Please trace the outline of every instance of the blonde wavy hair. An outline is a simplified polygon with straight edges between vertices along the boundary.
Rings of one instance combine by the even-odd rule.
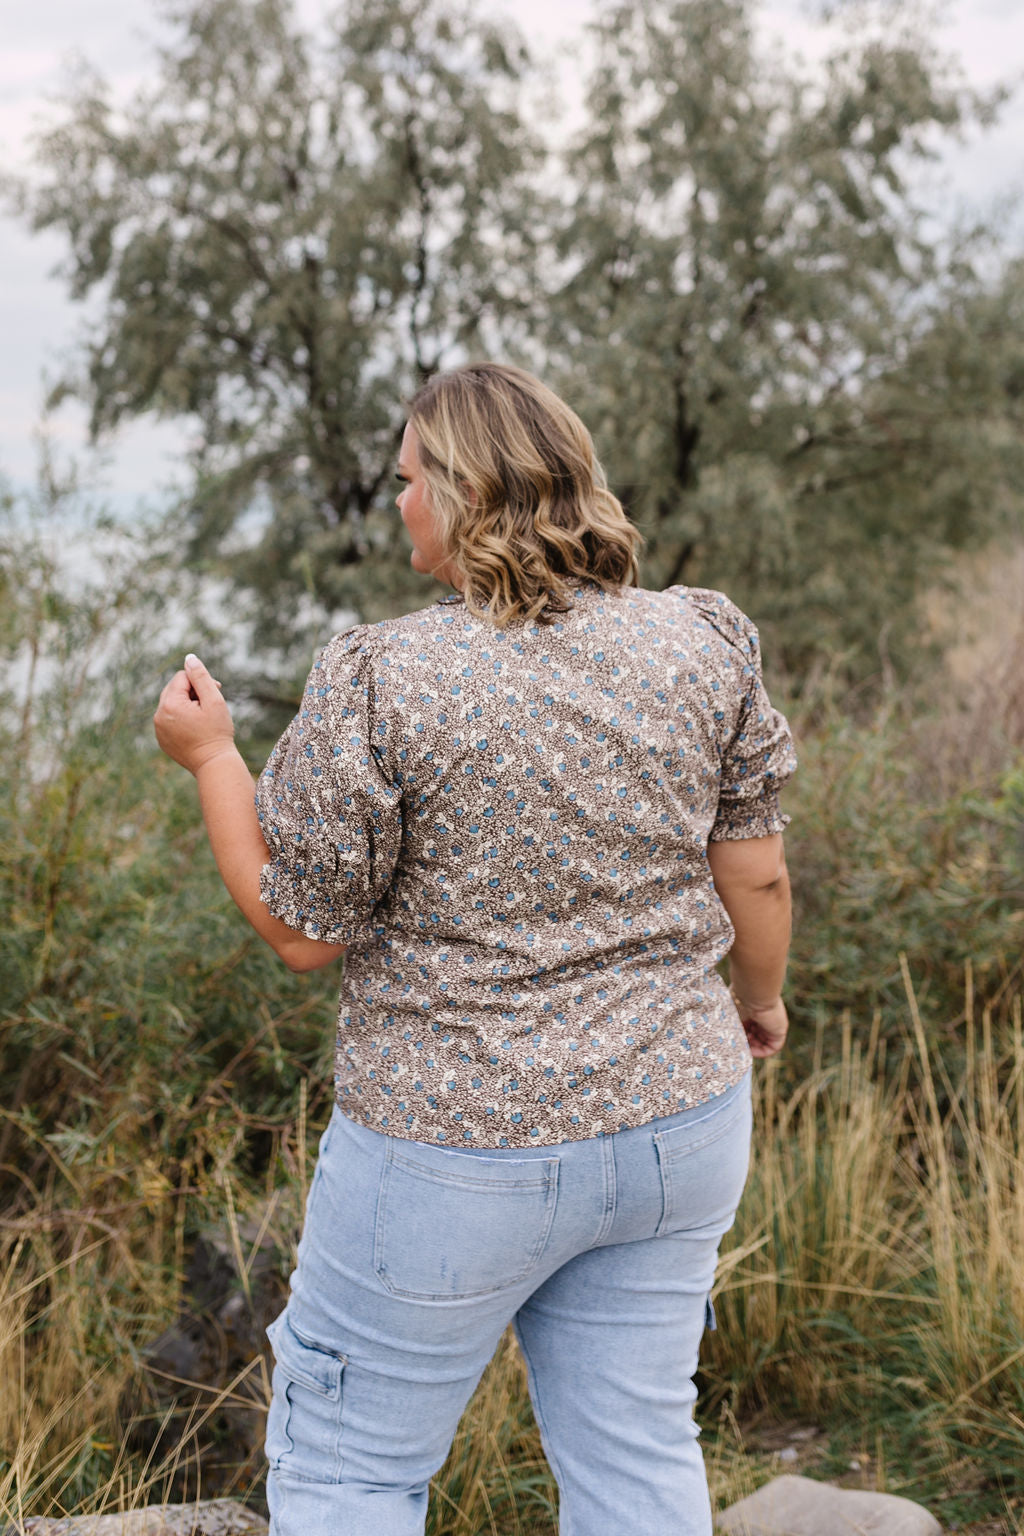
[[[502,628],[518,620],[548,622],[572,606],[571,590],[583,580],[610,592],[637,582],[641,537],[608,487],[589,433],[577,415],[554,393],[528,372],[509,366],[483,362],[432,377],[411,400],[408,418],[417,438],[420,465],[446,557],[460,577],[462,594],[470,611]]]

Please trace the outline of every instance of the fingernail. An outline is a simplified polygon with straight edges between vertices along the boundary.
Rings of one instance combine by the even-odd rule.
[[[199,658],[192,652],[186,654],[185,659],[185,664],[186,668],[190,666],[199,664]]]

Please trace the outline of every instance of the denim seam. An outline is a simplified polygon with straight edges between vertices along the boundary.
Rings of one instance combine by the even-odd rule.
[[[537,1426],[541,1434],[545,1455],[560,1491],[566,1487],[566,1479],[555,1452],[540,1396],[539,1383],[528,1348],[516,1317],[513,1324],[516,1336],[527,1370],[529,1393]],[[559,1536],[573,1536],[565,1521],[560,1496],[559,1519]]]
[[[596,1247],[602,1244],[610,1231],[614,1222],[617,1192],[616,1181],[616,1168],[614,1150],[614,1136],[602,1139],[603,1204],[602,1219],[592,1246]]]
[[[666,1224],[673,1207],[677,1184],[678,1168],[687,1163],[691,1156],[720,1140],[732,1129],[735,1121],[747,1112],[747,1099],[745,1094],[735,1094],[716,1114],[713,1129],[697,1140],[691,1141],[674,1153],[668,1144],[670,1138],[685,1127],[677,1127],[653,1134],[653,1140],[657,1157],[662,1188],[662,1211],[654,1235],[660,1237],[669,1235]]]
[[[304,1484],[319,1483],[323,1478],[308,1476],[289,1465],[288,1458],[296,1449],[291,1430],[292,1417],[296,1406],[292,1399],[290,1388],[297,1386],[336,1406],[333,1416],[334,1439],[331,1481],[341,1483],[343,1473],[342,1432],[342,1416],[344,1401],[344,1376],[349,1358],[341,1352],[324,1347],[296,1328],[285,1312],[276,1322],[280,1324],[280,1331],[288,1331],[302,1348],[336,1362],[338,1366],[336,1387],[326,1392],[323,1384],[314,1375],[303,1370],[300,1361],[287,1357],[295,1353],[289,1349],[275,1350],[277,1362],[287,1382],[282,1395],[287,1408],[281,1433],[289,1445],[270,1463],[278,1480]],[[277,1327],[273,1324],[274,1332],[273,1344],[279,1335]]]
[[[695,1123],[699,1125],[704,1124],[706,1119],[713,1119],[714,1123],[705,1134],[695,1139],[687,1139],[685,1147],[675,1157],[682,1158],[709,1145],[730,1129],[735,1118],[744,1112],[746,1100],[738,1096],[720,1108],[713,1117],[709,1116]],[[683,1138],[691,1127],[685,1126],[678,1126],[653,1132],[653,1139],[660,1152],[661,1146],[671,1138]]]
[[[387,1192],[391,1167],[402,1161],[404,1171],[410,1171],[404,1160],[392,1159],[390,1147],[381,1171],[377,1202],[374,1235],[373,1267],[379,1282],[390,1295],[400,1299],[436,1303],[453,1303],[480,1299],[507,1291],[522,1283],[535,1267],[549,1240],[557,1205],[559,1164],[557,1159],[551,1159],[552,1166],[544,1181],[530,1181],[529,1185],[516,1184],[517,1189],[543,1190],[545,1194],[544,1215],[536,1242],[524,1258],[521,1268],[513,1275],[504,1275],[498,1284],[468,1291],[439,1293],[401,1288],[388,1279],[384,1256],[384,1232],[387,1207]],[[481,1187],[489,1192],[501,1192],[501,1185],[486,1184]]]
[[[411,1175],[429,1183],[451,1184],[469,1190],[502,1192],[510,1188],[510,1181],[499,1179],[475,1178],[454,1170],[450,1172],[428,1168],[388,1147],[386,1160],[389,1165],[399,1167]],[[549,1165],[546,1173],[531,1180],[515,1180],[511,1186],[517,1190],[534,1190],[547,1188],[559,1161],[554,1158],[548,1158],[543,1161]]]

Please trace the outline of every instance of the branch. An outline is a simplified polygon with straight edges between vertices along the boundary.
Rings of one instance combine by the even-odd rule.
[[[678,584],[684,572],[687,565],[692,558],[695,551],[695,542],[689,539],[680,548],[676,558],[669,572],[665,583],[666,587]]]

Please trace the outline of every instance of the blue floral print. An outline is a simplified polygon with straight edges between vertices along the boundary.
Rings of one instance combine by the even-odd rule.
[[[732,928],[714,890],[706,854],[708,840],[765,836],[785,827],[777,794],[795,766],[789,729],[764,692],[756,628],[724,595],[700,589],[602,591],[585,585],[555,622],[498,629],[470,614],[457,596],[401,618],[356,627],[330,641],[311,671],[301,712],[279,741],[257,786],[257,805],[271,858],[262,875],[262,897],[273,913],[307,935],[348,945],[338,1020],[335,1097],[346,1116],[399,1138],[488,1147],[537,1146],[609,1133],[698,1105],[739,1081],[750,1065],[745,1036],[717,967],[732,941]]]

